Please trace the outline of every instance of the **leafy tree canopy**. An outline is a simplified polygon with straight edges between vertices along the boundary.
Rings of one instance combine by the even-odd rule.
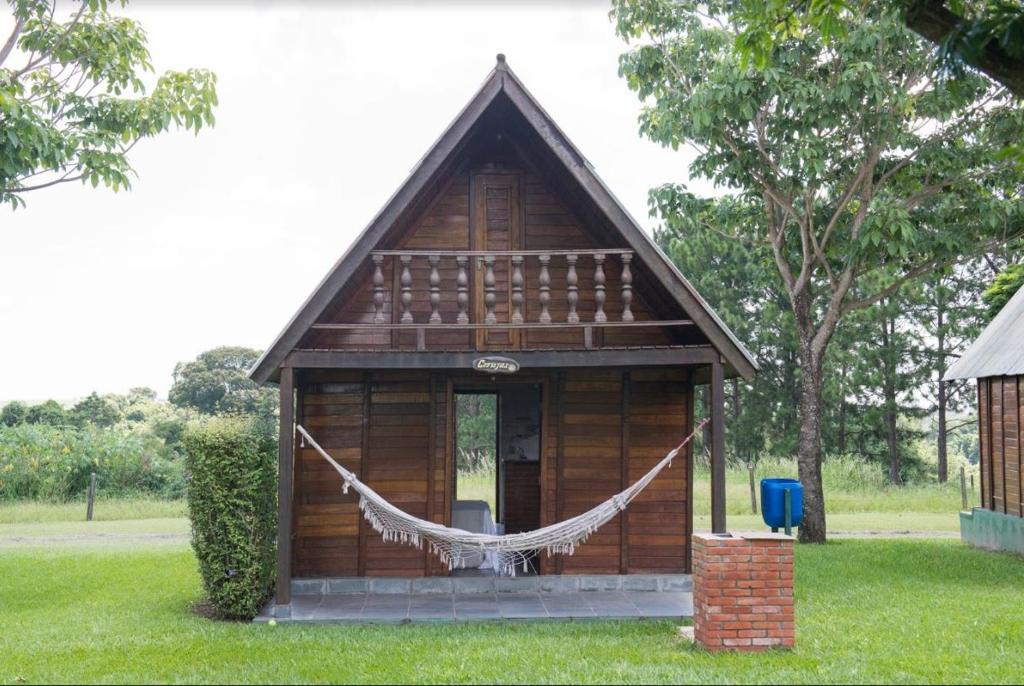
[[[15,426],[25,422],[26,415],[28,409],[24,402],[17,401],[11,401],[4,406],[0,412],[0,423],[6,426]]]
[[[777,46],[809,29],[828,37],[841,36],[845,31],[850,17],[862,13],[868,5],[881,5],[899,15],[910,29],[939,46],[937,65],[939,74],[961,77],[969,66],[979,70],[1024,98],[1024,4],[1018,0],[886,0],[882,3],[851,0],[741,0],[732,4],[733,14],[740,28],[734,44],[742,57],[760,66],[766,66]]]
[[[115,404],[108,399],[100,396],[94,392],[73,406],[70,415],[74,423],[79,426],[90,424],[100,427],[108,427],[113,425],[121,419],[121,414]],[[42,424],[51,422],[38,422]]]
[[[247,376],[248,371],[260,356],[259,351],[243,347],[224,346],[203,352],[193,361],[179,363],[174,369],[174,382],[168,396],[169,401],[176,406],[192,408],[206,414],[246,413],[272,418],[277,406],[277,395],[274,389],[260,387]]]
[[[25,422],[31,424],[42,424],[54,426],[59,426],[68,425],[73,423],[68,411],[61,404],[52,399],[33,406],[29,408],[26,415]]]
[[[982,298],[987,307],[987,318],[991,321],[1024,284],[1024,263],[1018,263],[1009,266],[997,276],[993,282],[983,294]]]
[[[173,126],[197,131],[214,123],[213,109],[217,102],[215,74],[203,69],[165,72],[149,90],[142,77],[153,70],[144,30],[136,21],[108,13],[108,0],[80,0],[68,19],[58,18],[57,0],[9,0],[14,29],[0,47],[0,202],[23,207],[25,192],[79,180],[95,187],[101,183],[115,191],[130,187],[134,173],[127,154],[140,140],[169,130]]]
[[[745,66],[733,49],[742,27],[729,11],[733,3],[654,0],[615,0],[613,12],[617,31],[631,46],[620,62],[620,71],[643,104],[639,127],[644,136],[674,149],[687,144],[698,151],[690,172],[733,192],[725,198],[699,198],[677,183],[653,190],[654,202],[694,225],[713,226],[720,236],[767,256],[790,313],[800,370],[798,399],[801,425],[798,448],[808,516],[800,533],[804,540],[824,540],[824,504],[820,477],[824,356],[841,320],[898,293],[908,283],[930,275],[968,255],[979,254],[1024,231],[1021,179],[1011,160],[996,159],[996,153],[1024,133],[1024,115],[1007,93],[980,76],[967,74],[953,90],[935,81],[930,46],[907,30],[895,11],[867,7],[855,16],[844,15],[844,31],[827,34],[811,28],[777,46],[764,70]]]

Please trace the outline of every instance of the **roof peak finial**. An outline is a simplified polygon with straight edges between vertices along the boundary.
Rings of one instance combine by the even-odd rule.
[[[496,56],[496,62],[497,60],[496,69],[507,69],[506,61],[506,57],[504,53],[498,53]]]

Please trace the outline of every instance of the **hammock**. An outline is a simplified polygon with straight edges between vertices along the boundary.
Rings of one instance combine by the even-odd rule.
[[[464,567],[467,557],[476,557],[485,552],[496,552],[498,573],[512,577],[520,567],[526,573],[529,561],[541,551],[551,554],[572,554],[590,535],[625,509],[654,479],[661,471],[670,465],[679,452],[706,423],[706,418],[695,430],[636,483],[590,510],[572,518],[534,531],[505,535],[480,534],[448,527],[409,515],[388,502],[329,455],[301,425],[297,426],[299,433],[336,470],[343,480],[343,494],[353,489],[360,495],[359,507],[368,523],[388,542],[399,542],[422,548],[424,544],[451,570]]]

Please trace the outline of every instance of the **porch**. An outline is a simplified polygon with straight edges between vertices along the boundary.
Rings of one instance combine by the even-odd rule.
[[[338,623],[418,623],[480,621],[592,620],[687,619],[693,615],[692,578],[688,575],[665,574],[661,575],[584,575],[509,577],[472,576],[405,578],[366,577],[292,580],[292,596],[290,609],[269,604],[255,622]]]

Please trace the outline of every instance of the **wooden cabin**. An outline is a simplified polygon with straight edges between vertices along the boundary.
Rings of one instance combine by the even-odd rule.
[[[460,496],[455,492],[454,401],[460,393],[496,393],[499,400],[500,433],[517,437],[499,445],[498,520],[508,534],[547,525],[587,510],[631,484],[692,431],[694,386],[711,383],[714,528],[724,532],[723,381],[736,376],[751,378],[757,368],[752,357],[608,190],[591,166],[499,57],[485,83],[284,329],[250,373],[257,382],[278,382],[281,397],[279,546],[277,603],[288,603],[290,578],[449,575],[427,551],[381,540],[360,515],[355,495],[342,495],[340,478],[313,449],[296,444],[294,424],[304,425],[324,448],[391,502],[413,515],[450,526]],[[600,530],[572,556],[540,557],[538,574],[687,573],[690,568],[692,461],[689,451],[618,518]]]
[[[1024,444],[1024,393],[1024,289],[1021,289],[1005,306],[945,376],[944,380],[977,379],[979,431],[979,467],[981,491],[981,507],[960,515],[963,541],[983,547],[1024,553],[1024,456],[1021,449]]]

